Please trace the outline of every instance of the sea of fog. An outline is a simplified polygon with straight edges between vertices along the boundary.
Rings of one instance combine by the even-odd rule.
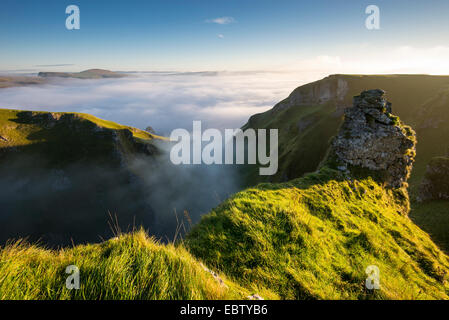
[[[298,74],[283,72],[143,72],[139,73],[130,73],[127,78],[89,80],[54,78],[44,85],[0,89],[0,107],[33,110],[88,113],[112,121],[144,129],[148,126],[153,127],[159,135],[169,135],[174,128],[184,128],[191,131],[193,120],[202,120],[203,128],[210,127],[219,129],[230,128],[238,128],[245,124],[250,116],[267,110],[286,97],[295,88],[305,82]]]
[[[193,120],[202,120],[202,128],[233,129],[242,127],[251,115],[268,110],[278,102],[287,97],[292,90],[303,83],[299,76],[291,73],[257,72],[206,72],[194,73],[149,72],[145,73],[132,73],[127,78],[90,80],[52,78],[49,83],[41,85],[0,89],[0,107],[27,110],[62,112],[80,112],[92,114],[101,118],[144,129],[149,125],[159,134],[169,136],[172,129],[183,128],[191,132]],[[185,212],[189,214],[189,222],[196,223],[202,215],[208,212],[233,193],[238,192],[242,186],[238,171],[233,167],[221,165],[173,166],[167,156],[155,162],[136,161],[134,170],[139,170],[146,186],[143,191],[151,207],[148,213],[139,211],[138,214],[155,216],[153,222],[148,226],[151,234],[163,239],[172,239]],[[32,203],[32,199],[22,192],[20,200],[16,200],[14,190],[10,184],[0,184],[0,199],[3,194],[11,204],[11,210],[20,210],[19,203]],[[33,186],[31,193],[38,193],[40,198],[48,196],[47,186],[50,182],[42,181]],[[27,219],[22,219],[20,226],[38,235],[40,230],[34,230],[34,226],[26,227]],[[88,226],[95,231],[107,225],[106,211],[105,218],[98,226]],[[82,239],[74,230],[69,239]],[[70,208],[74,204],[62,202],[61,207]],[[121,217],[114,207],[109,210]],[[128,190],[118,190],[123,194],[129,194]],[[52,232],[59,232],[56,225]],[[3,191],[10,190],[10,196]]]

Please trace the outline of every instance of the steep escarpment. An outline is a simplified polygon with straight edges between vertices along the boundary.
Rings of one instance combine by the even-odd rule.
[[[411,129],[407,129],[391,112],[390,106],[383,97],[384,92],[380,90],[365,91],[354,99],[354,109],[347,110],[344,124],[332,145],[328,159],[318,172],[281,184],[261,184],[237,194],[204,217],[188,236],[187,244],[193,254],[212,266],[223,271],[232,279],[242,285],[257,283],[272,290],[284,299],[448,299],[449,259],[430,239],[428,235],[417,227],[408,217],[409,205],[405,182],[410,172],[416,140]],[[379,270],[380,289],[371,291],[365,286],[368,270]],[[379,148],[379,138],[386,144],[391,143],[394,148]],[[354,144],[353,154],[347,147],[349,142]],[[386,175],[379,175],[378,171],[393,170]],[[376,153],[379,160],[372,160]]]
[[[248,299],[256,295],[268,299],[449,299],[449,258],[432,241],[429,236],[408,218],[409,202],[405,183],[409,173],[416,141],[412,131],[393,115],[380,90],[364,92],[355,99],[355,109],[346,112],[347,118],[328,153],[329,157],[317,172],[285,183],[264,183],[235,194],[202,218],[187,236],[187,240],[171,245],[160,245],[141,231],[128,235],[121,234],[109,241],[92,245],[80,245],[60,251],[45,250],[35,246],[20,243],[8,245],[0,250],[0,299],[208,299]],[[65,266],[75,264],[85,276],[79,290],[70,291],[65,288]],[[378,270],[379,287],[374,288],[366,285],[372,270]],[[378,175],[379,171],[392,167],[391,159],[396,159],[397,163],[390,175]],[[378,138],[397,147],[378,149]],[[355,143],[355,158],[344,146],[350,142]],[[371,162],[375,153],[388,153],[379,155],[380,161]],[[357,146],[356,139],[363,137],[364,144]],[[350,164],[353,159],[360,159],[360,163]],[[23,274],[16,270],[27,270]]]
[[[2,178],[0,182],[0,243],[13,238],[27,237],[31,240],[41,239],[45,244],[58,245],[100,240],[100,236],[107,237],[110,233],[108,222],[115,213],[121,226],[125,228],[134,224],[148,225],[153,220],[153,212],[148,200],[148,195],[144,184],[138,173],[133,170],[132,164],[134,159],[155,159],[159,152],[155,142],[163,140],[144,131],[106,121],[85,114],[36,112],[1,109],[0,114],[0,174]]]
[[[352,98],[361,92],[371,88],[381,88],[387,92],[389,100],[394,106],[395,113],[404,121],[412,126],[417,132],[418,141],[416,163],[410,179],[410,185],[414,191],[424,175],[425,167],[431,158],[443,154],[448,146],[449,134],[444,124],[449,113],[445,103],[439,97],[449,86],[449,77],[445,76],[411,75],[332,75],[321,80],[299,87],[292,92],[289,97],[279,103],[269,111],[252,116],[243,128],[252,128],[279,129],[279,170],[275,177],[270,177],[270,181],[287,181],[294,178],[300,177],[305,173],[314,171],[325,157],[332,137],[336,135],[343,121],[344,109],[352,106]],[[247,174],[248,185],[263,181],[255,169]]]

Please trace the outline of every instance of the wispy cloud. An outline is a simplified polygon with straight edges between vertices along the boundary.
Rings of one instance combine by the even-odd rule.
[[[208,23],[214,23],[222,25],[230,24],[231,23],[235,23],[236,21],[233,17],[229,17],[225,16],[226,17],[220,17],[212,19],[209,19],[205,21]]]
[[[217,36],[218,38],[223,39],[224,37],[224,35],[222,34],[218,34]]]

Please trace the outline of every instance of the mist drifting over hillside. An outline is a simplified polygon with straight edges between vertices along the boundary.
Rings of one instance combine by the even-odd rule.
[[[148,126],[153,127],[159,135],[168,135],[173,129],[180,128],[191,130],[193,120],[201,120],[204,127],[221,128],[240,128],[252,114],[265,111],[284,98],[301,82],[299,74],[280,72],[141,72],[131,73],[129,77],[117,79],[101,79],[89,80],[54,78],[44,85],[3,89],[0,93],[0,106],[17,109],[88,113],[112,121],[144,129]]]
[[[0,196],[0,202],[4,204],[2,218],[27,212],[38,211],[49,219],[27,220],[4,233],[3,240],[29,235],[28,230],[34,230],[32,239],[42,239],[52,244],[65,244],[69,243],[100,240],[99,236],[108,237],[110,215],[117,215],[120,227],[126,230],[134,221],[138,224],[143,223],[152,235],[164,240],[172,240],[183,222],[186,230],[204,215],[232,194],[241,190],[242,186],[236,167],[221,165],[173,165],[169,158],[170,147],[163,144],[159,147],[163,154],[155,158],[138,157],[131,163],[130,168],[137,180],[124,178],[125,183],[118,183],[120,175],[113,169],[87,166],[76,163],[60,170],[60,176],[51,170],[47,175],[45,169],[25,188],[20,193],[16,187],[21,180],[20,174],[25,168],[46,167],[22,161],[21,169],[10,173],[0,184],[1,190],[8,190],[8,184],[15,187]],[[0,106],[25,110],[44,110],[54,112],[79,112],[92,114],[101,118],[144,129],[149,125],[160,135],[169,136],[172,129],[183,128],[191,132],[193,120],[201,120],[203,128],[232,129],[241,127],[251,115],[267,110],[286,96],[298,83],[297,75],[292,73],[256,72],[198,72],[194,73],[158,72],[130,73],[128,77],[117,79],[79,79],[49,78],[45,84],[1,89],[0,94]],[[54,192],[52,188],[62,175],[72,182],[67,192],[71,196],[62,196],[62,191]],[[97,217],[89,223],[89,232],[87,232],[82,217]],[[96,185],[102,190],[100,198],[97,193],[88,191]],[[65,223],[64,207],[70,216],[77,218]],[[32,228],[37,224],[44,226],[37,231]],[[36,207],[36,199],[44,205]],[[182,235],[185,231],[183,226],[178,233]],[[97,177],[97,182],[87,177]],[[100,187],[104,183],[110,187]]]

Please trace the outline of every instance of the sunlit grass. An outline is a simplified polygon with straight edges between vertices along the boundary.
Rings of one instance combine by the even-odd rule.
[[[249,292],[223,278],[226,286],[222,286],[209,272],[205,271],[199,262],[190,255],[182,245],[162,245],[147,236],[143,230],[134,233],[120,236],[100,244],[88,245],[80,245],[72,248],[55,251],[43,249],[37,246],[18,242],[8,245],[0,251],[0,299],[162,299],[166,300],[179,299],[241,299],[247,296]],[[69,275],[64,272],[68,265],[76,265],[80,270],[80,290],[70,290],[66,288],[66,279]]]
[[[286,299],[448,299],[449,286],[447,282],[449,274],[449,259],[432,241],[427,234],[420,229],[407,217],[408,201],[405,190],[388,190],[370,179],[349,181],[340,178],[337,172],[325,169],[318,173],[285,184],[262,184],[237,194],[204,217],[188,236],[187,243],[192,253],[212,266],[225,272],[229,277],[243,285],[257,283],[270,289]],[[375,264],[380,270],[381,290],[371,293],[365,288],[366,268]]]

